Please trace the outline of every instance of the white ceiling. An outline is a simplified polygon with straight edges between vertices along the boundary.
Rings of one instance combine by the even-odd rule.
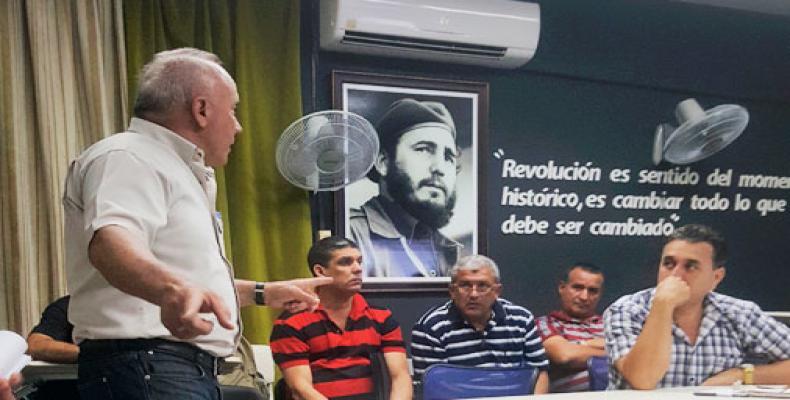
[[[721,7],[737,9],[768,14],[773,14],[777,15],[790,16],[790,0],[675,0],[690,3],[702,4]]]

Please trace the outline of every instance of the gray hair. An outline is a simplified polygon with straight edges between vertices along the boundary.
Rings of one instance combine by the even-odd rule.
[[[220,59],[213,53],[193,48],[180,48],[157,53],[152,60],[144,66],[140,74],[136,100],[133,113],[136,117],[154,116],[165,117],[172,111],[180,108],[188,110],[194,93],[202,90],[211,91],[219,78],[233,84],[233,80],[223,67]]]
[[[482,255],[469,255],[471,256],[466,256],[457,261],[455,265],[450,270],[451,283],[455,282],[459,271],[464,270],[475,270],[485,268],[490,269],[495,278],[496,282],[500,284],[500,274],[499,269],[495,262],[489,257]]]

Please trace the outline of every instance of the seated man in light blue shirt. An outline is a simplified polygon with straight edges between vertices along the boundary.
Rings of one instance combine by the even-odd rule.
[[[741,367],[745,359],[757,358],[766,359],[771,363],[755,366],[753,374],[753,384],[790,384],[790,329],[764,313],[756,304],[717,293],[713,291],[725,276],[726,243],[720,234],[707,226],[688,225],[675,230],[664,245],[658,269],[658,283],[656,287],[622,297],[610,306],[604,315],[607,353],[613,366],[610,370],[610,388],[652,389],[658,387],[707,385],[729,385],[745,377]]]

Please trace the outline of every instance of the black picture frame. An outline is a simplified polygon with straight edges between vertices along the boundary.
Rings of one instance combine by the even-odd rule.
[[[332,90],[333,108],[356,113],[367,119],[375,126],[385,109],[396,100],[408,97],[420,101],[438,101],[445,105],[452,116],[456,127],[456,143],[461,148],[460,162],[461,167],[456,181],[457,200],[453,215],[448,224],[441,231],[444,235],[463,244],[459,251],[459,258],[471,254],[486,254],[487,247],[486,222],[485,163],[488,146],[489,87],[487,82],[452,80],[344,71],[332,71]],[[334,193],[336,232],[351,237],[348,227],[348,214],[351,207],[358,207],[367,199],[378,194],[378,186],[367,177]],[[396,291],[435,291],[448,289],[449,277],[398,277],[365,277],[363,291],[377,292]]]

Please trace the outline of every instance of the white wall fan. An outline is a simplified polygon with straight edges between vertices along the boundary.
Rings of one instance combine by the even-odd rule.
[[[369,121],[355,113],[336,110],[314,112],[295,121],[285,129],[278,140],[276,151],[276,161],[277,167],[283,177],[292,184],[298,187],[316,192],[337,190],[364,177],[373,166],[379,150],[379,140],[376,130]]]
[[[679,124],[677,128],[667,123],[660,124],[656,129],[652,156],[655,166],[664,160],[674,164],[688,164],[708,157],[718,152],[734,141],[745,129],[749,120],[749,113],[744,107],[734,104],[727,104],[704,110],[695,99],[689,98],[677,104],[675,114]]]

